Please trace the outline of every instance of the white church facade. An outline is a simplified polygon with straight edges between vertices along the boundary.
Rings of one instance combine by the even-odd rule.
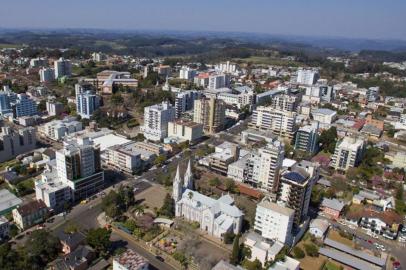
[[[240,233],[243,221],[244,213],[234,205],[234,199],[229,195],[224,195],[218,199],[211,198],[193,190],[193,178],[190,160],[184,178],[183,182],[180,176],[179,165],[173,183],[173,198],[175,201],[175,213],[176,217],[181,217],[192,222],[198,222],[200,225],[200,229],[215,237],[222,238],[226,232],[232,232],[236,234]]]

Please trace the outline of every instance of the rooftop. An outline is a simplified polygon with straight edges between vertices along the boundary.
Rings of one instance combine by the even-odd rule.
[[[9,191],[7,189],[4,189],[0,190],[0,212],[2,212],[6,210],[17,206],[21,204],[22,202],[22,200],[17,197]]]
[[[257,205],[259,206],[287,216],[293,216],[295,211],[292,209],[282,206],[270,201],[269,199],[265,198]]]
[[[35,200],[23,205],[18,208],[17,209],[17,210],[21,216],[27,216],[35,213],[42,209],[47,209],[47,207],[43,201],[41,200]]]
[[[118,256],[114,258],[114,262],[115,261],[121,265],[128,269],[135,270],[140,269],[148,264],[148,262],[145,258],[134,251],[128,248],[125,252]]]

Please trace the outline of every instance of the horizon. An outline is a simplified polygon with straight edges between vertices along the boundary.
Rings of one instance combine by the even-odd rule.
[[[264,3],[260,0],[253,0],[248,4],[241,0],[230,1],[226,0],[220,2],[212,0],[208,0],[205,5],[191,3],[185,0],[180,0],[172,2],[161,0],[140,3],[128,0],[121,1],[120,6],[113,8],[111,2],[91,0],[84,2],[77,0],[68,2],[45,0],[40,5],[22,0],[17,0],[4,4],[0,16],[2,20],[1,29],[35,29],[48,30],[59,29],[63,30],[76,29],[82,29],[134,31],[214,32],[258,34],[266,35],[350,39],[392,40],[406,40],[406,16],[402,13],[406,8],[406,3],[394,2],[390,5],[378,0],[361,0],[354,2],[344,1],[327,3],[321,0],[310,0],[303,4],[300,0],[285,1],[277,0]]]

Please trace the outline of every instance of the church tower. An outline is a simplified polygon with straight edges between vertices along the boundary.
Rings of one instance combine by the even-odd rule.
[[[173,191],[172,196],[175,201],[176,202],[177,202],[181,199],[183,191],[182,184],[182,180],[180,176],[180,174],[179,165],[178,165],[175,178],[173,182]]]
[[[191,161],[189,158],[188,166],[186,172],[184,176],[184,188],[187,189],[193,190],[194,188],[193,180],[193,176],[191,166]]]

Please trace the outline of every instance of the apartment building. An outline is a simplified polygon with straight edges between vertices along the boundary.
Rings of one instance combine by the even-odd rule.
[[[334,154],[332,157],[331,166],[337,170],[346,171],[350,168],[358,166],[361,161],[365,151],[365,143],[362,139],[358,138],[348,137],[344,137],[341,141],[337,142]]]
[[[144,124],[142,130],[146,139],[154,141],[160,141],[168,136],[168,123],[175,119],[175,108],[168,102],[162,102],[162,103],[149,106],[144,108]]]
[[[237,93],[221,93],[217,95],[217,98],[224,101],[227,104],[231,105],[235,105],[240,109],[246,106],[250,106],[254,105],[256,100],[255,95],[255,94],[252,90],[250,91],[249,89],[245,89],[240,92],[236,91],[233,91]]]
[[[175,111],[176,109],[175,117],[178,118],[185,112],[193,109],[194,107],[194,101],[201,98],[203,94],[199,91],[195,90],[188,90],[190,91],[185,91],[177,93],[175,99]]]
[[[318,70],[306,69],[299,69],[297,73],[297,78],[296,82],[299,84],[307,85],[311,85],[315,84],[320,77]]]
[[[12,159],[21,154],[34,150],[36,147],[36,133],[35,128],[29,127],[25,128],[21,128],[17,130],[14,130],[9,127],[2,127],[0,137],[0,162],[3,162]]]
[[[55,116],[60,115],[63,111],[64,113],[64,105],[61,103],[54,100],[47,100],[46,103],[46,108],[49,116]]]
[[[206,157],[208,162],[208,164],[207,164],[211,170],[215,171],[223,175],[227,175],[228,170],[228,166],[232,163],[238,160],[240,153],[240,147],[236,144],[228,142],[225,142],[215,147],[215,152]]]
[[[13,111],[13,117],[16,118],[27,116],[32,116],[37,114],[37,106],[36,102],[27,96],[27,95],[23,93],[21,94],[17,94],[16,100],[15,101],[11,103],[12,113]]]
[[[318,135],[319,123],[317,122],[312,122],[311,124],[303,126],[298,129],[296,133],[295,140],[295,146],[294,144],[295,149],[303,152],[313,154],[317,152],[318,148]]]
[[[31,68],[35,68],[42,67],[48,65],[48,60],[44,58],[32,58],[30,61],[30,66]]]
[[[271,107],[259,106],[253,113],[251,121],[249,125],[253,128],[263,130],[268,130],[272,131],[275,135],[286,138],[292,140],[294,136],[296,129],[296,124],[295,126],[296,118],[296,112],[278,110]]]
[[[76,120],[76,118],[72,117],[67,117],[62,120],[54,120],[43,125],[38,128],[39,133],[44,136],[48,138],[53,140],[58,141],[62,139],[67,135],[73,133],[83,130],[83,127],[81,122]]]
[[[223,101],[212,97],[209,98],[202,98],[198,100],[195,100],[194,105],[194,109],[193,122],[203,124],[203,131],[209,134],[213,134],[219,132],[224,129],[225,119],[225,105]]]
[[[277,241],[282,243],[287,244],[291,243],[291,234],[293,226],[295,211],[292,209],[274,203],[270,198],[266,197],[257,205],[255,217],[254,230],[266,239]]]
[[[230,80],[228,75],[226,74],[221,73],[219,74],[210,74],[208,78],[208,89],[213,90],[221,88],[228,87],[230,82],[228,81]]]
[[[1,115],[11,114],[13,111],[11,104],[16,101],[17,97],[17,94],[9,90],[4,90],[6,91],[0,91],[0,111]]]
[[[111,166],[121,171],[132,174],[142,169],[142,168],[145,157],[147,157],[148,162],[153,154],[154,158],[156,155],[148,151],[138,148],[136,142],[130,142],[120,145],[118,145],[108,148],[105,155],[107,165]],[[149,152],[146,154],[143,152]]]
[[[296,112],[299,104],[300,102],[300,96],[298,95],[283,94],[281,95],[277,95],[272,98],[270,107],[277,110],[285,111]]]
[[[44,67],[39,70],[40,82],[43,83],[47,83],[52,81],[55,80],[55,70],[52,68],[46,68]]]
[[[56,61],[54,61],[54,74],[55,79],[58,79],[65,76],[71,76],[71,61],[63,58],[63,56]]]
[[[177,140],[185,141],[194,142],[199,139],[203,136],[203,125],[198,123],[193,123],[195,122],[184,120],[178,119],[168,123],[168,138],[173,138]]]
[[[76,100],[76,104],[77,114],[81,116],[83,118],[90,119],[93,114],[100,106],[101,98],[93,91],[89,85],[85,85],[77,84],[75,86]]]
[[[196,70],[186,66],[182,66],[180,70],[179,71],[179,77],[180,79],[189,80],[193,80],[196,75]]]

